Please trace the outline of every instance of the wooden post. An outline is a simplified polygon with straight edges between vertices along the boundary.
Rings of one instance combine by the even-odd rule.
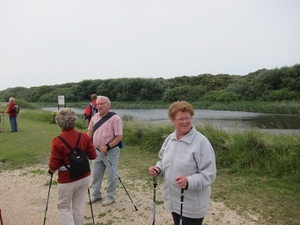
[[[2,119],[0,114],[0,123],[2,123],[3,127],[2,133],[3,131],[4,133],[4,118],[5,120],[4,115],[4,111],[0,111],[1,114],[2,112]],[[1,133],[1,129],[0,127],[0,131]],[[1,216],[1,213],[0,215]],[[1,218],[2,217],[0,217],[0,218]],[[1,223],[1,225],[2,225],[2,224]]]

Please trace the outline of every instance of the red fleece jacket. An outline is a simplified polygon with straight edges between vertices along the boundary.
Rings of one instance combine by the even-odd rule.
[[[8,115],[11,117],[15,117],[18,115],[14,113],[13,114],[13,110],[12,112],[14,105],[15,105],[17,104],[13,101],[11,101],[8,106],[7,111]]]
[[[49,161],[49,169],[53,171],[58,170],[59,167],[63,166],[62,158],[66,164],[69,165],[69,161],[68,158],[71,152],[59,138],[55,137],[52,141],[51,153]],[[78,145],[79,148],[86,151],[89,159],[91,160],[96,159],[97,155],[96,151],[93,144],[91,140],[86,133],[82,133],[80,141]],[[78,131],[73,128],[68,130],[62,130],[61,136],[71,147],[75,146],[78,136]],[[58,171],[58,183],[68,183],[74,181],[70,177],[70,173],[67,169],[67,171]],[[81,179],[90,175],[91,173],[89,172],[76,179],[75,181]]]

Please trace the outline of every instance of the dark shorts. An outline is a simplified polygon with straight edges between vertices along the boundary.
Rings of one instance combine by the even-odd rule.
[[[202,225],[203,220],[204,218],[195,219],[193,218],[182,217],[182,225]],[[180,215],[176,213],[172,212],[172,216],[174,221],[174,225],[180,225]]]

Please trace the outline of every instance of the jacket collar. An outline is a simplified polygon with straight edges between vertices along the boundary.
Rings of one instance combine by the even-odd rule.
[[[186,135],[185,134],[183,138],[178,141],[180,141],[184,142],[188,144],[192,143],[192,141],[196,134],[196,130],[194,126],[192,126],[192,128]],[[176,132],[175,130],[172,134],[171,139],[174,140],[178,140],[177,137]]]

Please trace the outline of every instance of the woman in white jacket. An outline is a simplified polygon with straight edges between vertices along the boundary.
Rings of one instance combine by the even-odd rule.
[[[185,101],[178,101],[170,104],[168,111],[168,115],[175,129],[165,140],[158,155],[160,159],[155,166],[149,167],[149,174],[153,177],[158,176],[162,176],[164,180],[163,188],[162,192],[166,207],[172,214],[175,225],[179,225],[181,220],[183,225],[201,225],[204,218],[208,211],[211,192],[211,185],[214,181],[216,177],[216,166],[214,150],[209,141],[206,137],[196,130],[192,123],[192,118],[194,111],[191,105]],[[181,204],[181,190],[184,191],[184,200]]]

